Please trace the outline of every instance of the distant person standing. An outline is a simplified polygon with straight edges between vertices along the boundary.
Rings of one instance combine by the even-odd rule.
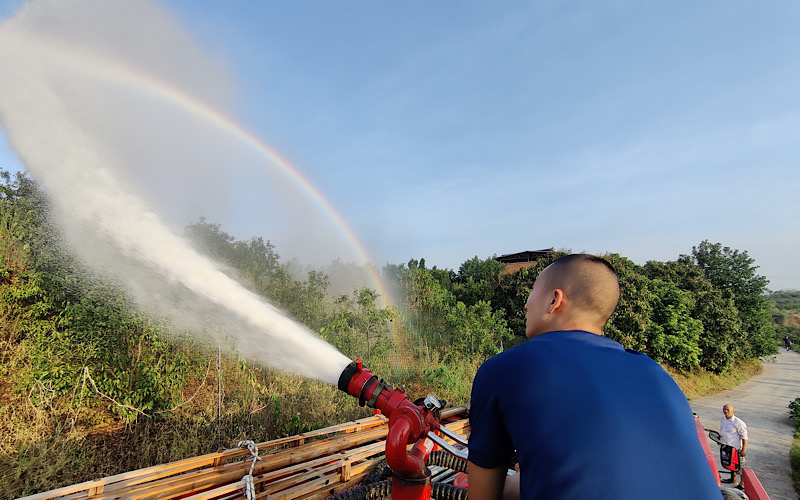
[[[747,426],[744,421],[734,415],[734,407],[729,404],[723,406],[723,416],[720,422],[720,434],[723,442],[727,445],[734,447],[738,452],[739,457],[740,471],[744,466],[747,446],[748,436]],[[722,481],[726,483],[737,483],[736,471],[731,471],[731,478],[727,480]],[[738,483],[741,487],[741,474]]]
[[[786,350],[788,351],[790,350],[791,342],[792,344],[791,340],[787,334],[784,338],[784,342]]]

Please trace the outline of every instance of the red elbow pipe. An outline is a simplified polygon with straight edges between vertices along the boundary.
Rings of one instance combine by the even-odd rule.
[[[408,418],[402,417],[395,420],[388,433],[385,446],[387,464],[394,472],[401,475],[410,477],[423,474],[425,466],[423,460],[407,451],[407,447],[412,430],[412,424]]]

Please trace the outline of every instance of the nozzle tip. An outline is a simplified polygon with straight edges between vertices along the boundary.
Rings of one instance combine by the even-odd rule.
[[[338,383],[338,388],[344,392],[349,393],[348,389],[350,382],[355,375],[362,370],[361,361],[360,359],[352,362],[346,366],[339,378]]]

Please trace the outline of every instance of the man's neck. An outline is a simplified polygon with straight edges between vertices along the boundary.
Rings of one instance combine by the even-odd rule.
[[[550,331],[568,331],[581,330],[598,335],[602,335],[602,330],[603,326],[596,326],[593,322],[587,321],[585,317],[581,316],[575,317],[574,315],[569,317],[562,317],[552,322]]]

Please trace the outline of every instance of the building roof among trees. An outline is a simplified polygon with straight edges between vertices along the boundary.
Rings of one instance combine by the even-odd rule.
[[[554,252],[554,248],[547,249],[543,249],[534,251],[526,251],[510,254],[502,255],[494,259],[500,262],[510,264],[510,263],[529,262],[533,262],[543,257],[547,257]]]

